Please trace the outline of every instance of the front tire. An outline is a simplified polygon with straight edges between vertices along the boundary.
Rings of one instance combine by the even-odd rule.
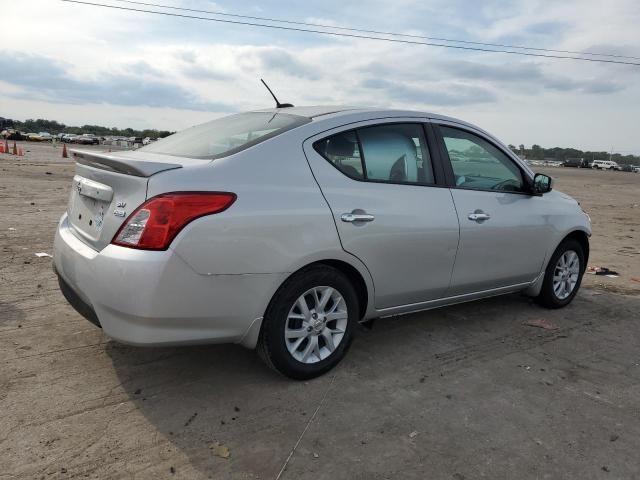
[[[544,307],[554,309],[563,307],[567,305],[571,302],[578,292],[585,269],[585,257],[583,248],[579,242],[573,239],[565,239],[558,247],[551,258],[546,270],[542,288],[540,293],[536,300]]]
[[[346,276],[336,269],[325,265],[318,265],[303,270],[295,274],[286,281],[275,294],[265,315],[258,344],[258,352],[268,365],[280,373],[293,379],[303,380],[320,376],[335,367],[346,354],[353,338],[353,328],[359,314],[357,296],[354,288]]]

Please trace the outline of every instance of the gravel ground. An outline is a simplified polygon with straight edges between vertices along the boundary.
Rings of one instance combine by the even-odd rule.
[[[25,144],[25,157],[0,156],[0,413],[0,479],[105,478],[280,478],[354,479],[597,478],[640,478],[638,451],[640,447],[640,325],[640,281],[639,224],[640,178],[638,174],[570,169],[546,169],[556,180],[556,187],[579,199],[595,223],[590,263],[617,270],[620,278],[585,276],[585,286],[571,306],[557,311],[542,310],[529,299],[514,295],[376,322],[373,330],[361,329],[347,359],[331,374],[307,383],[291,382],[267,370],[252,352],[233,345],[180,348],[133,348],[114,343],[69,307],[58,290],[49,258],[36,258],[35,252],[51,253],[55,225],[66,205],[73,168],[51,145]],[[548,328],[528,326],[542,319]]]

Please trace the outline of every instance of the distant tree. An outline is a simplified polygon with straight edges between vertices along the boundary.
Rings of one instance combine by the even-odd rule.
[[[531,148],[531,158],[534,159],[540,159],[538,160],[544,159],[544,149],[539,146],[540,145],[534,144]]]
[[[21,124],[19,128],[22,130],[35,133],[42,132],[48,132],[54,134],[60,133],[65,129],[65,125],[56,121],[52,121],[43,119],[28,119],[23,122],[17,122]]]
[[[0,131],[9,128],[14,128],[14,120],[7,118],[0,117]]]
[[[47,132],[55,135],[59,133],[71,133],[76,134],[91,133],[97,136],[104,136],[149,137],[153,139],[162,138],[170,135],[175,132],[165,131],[159,131],[154,129],[136,130],[131,128],[121,129],[114,127],[106,127],[98,125],[68,126],[62,123],[56,121],[41,119],[28,119],[24,121],[19,121],[6,118],[0,117],[0,131],[9,128],[14,128],[22,132],[31,133]]]

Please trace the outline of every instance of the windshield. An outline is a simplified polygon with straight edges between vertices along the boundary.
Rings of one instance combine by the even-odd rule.
[[[282,113],[252,112],[254,113],[243,113],[225,117],[181,131],[142,148],[140,150],[154,153],[210,160],[233,154],[291,129],[311,121],[304,117]]]

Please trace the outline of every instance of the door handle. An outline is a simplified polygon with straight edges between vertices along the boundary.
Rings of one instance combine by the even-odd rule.
[[[475,212],[471,213],[468,215],[468,219],[480,223],[491,218],[491,216],[480,210],[476,210]]]
[[[354,210],[353,212],[349,213],[343,213],[341,216],[341,221],[351,223],[360,222],[371,222],[375,219],[374,215],[369,214],[365,213],[358,213],[363,211],[358,211]]]

